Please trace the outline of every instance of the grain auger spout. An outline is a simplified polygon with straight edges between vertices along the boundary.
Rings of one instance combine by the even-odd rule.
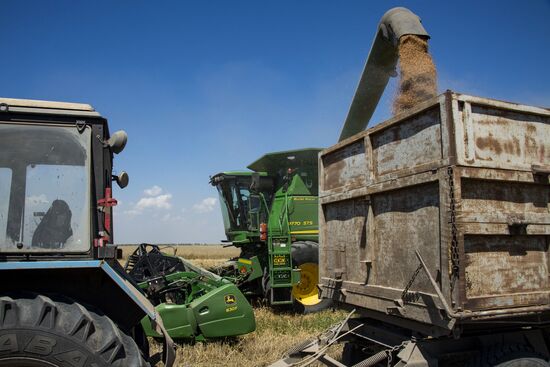
[[[431,38],[422,25],[419,17],[408,9],[401,7],[396,7],[386,12],[382,17],[367,60],[354,96],[339,139],[341,141],[365,129],[382,95],[390,77],[396,76],[396,67],[399,56],[398,50],[401,37],[408,35],[413,35],[425,40]]]

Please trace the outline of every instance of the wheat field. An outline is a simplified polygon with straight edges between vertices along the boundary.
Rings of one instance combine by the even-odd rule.
[[[226,247],[219,245],[203,245],[192,244],[188,245],[159,245],[160,249],[167,254],[179,256],[191,261],[196,265],[206,268],[219,265],[231,258],[239,256],[240,250],[234,246]],[[136,249],[136,246],[127,245],[119,246],[122,251],[122,259],[120,259],[121,264],[124,264],[129,255]]]
[[[206,367],[213,366],[246,367],[267,366],[281,357],[283,353],[293,346],[307,339],[314,337],[332,325],[344,319],[346,315],[345,311],[335,310],[327,310],[316,314],[304,315],[298,315],[287,312],[279,312],[267,306],[261,306],[254,308],[257,327],[255,332],[242,336],[219,341],[199,342],[192,344],[177,344],[177,367]],[[222,264],[226,260],[239,255],[239,250],[233,247],[224,247],[217,245],[180,245],[176,246],[159,246],[168,254],[175,254],[189,260],[198,266],[209,267]],[[121,246],[123,253],[122,264],[134,250],[136,246]],[[162,346],[150,338],[151,355],[160,353]],[[329,354],[337,358],[341,355],[341,347],[336,346]],[[163,366],[159,361],[156,366]]]

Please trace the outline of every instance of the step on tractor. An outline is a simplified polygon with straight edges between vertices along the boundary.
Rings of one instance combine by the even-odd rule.
[[[175,358],[172,336],[176,339],[191,340],[222,337],[243,334],[254,330],[255,322],[251,306],[239,290],[231,283],[175,257],[155,256],[159,251],[155,246],[140,246],[133,255],[131,265],[124,269],[117,260],[120,254],[113,242],[114,234],[112,209],[117,203],[112,194],[113,180],[123,189],[128,183],[128,175],[124,172],[113,175],[113,155],[122,152],[128,137],[122,130],[110,135],[107,120],[89,105],[83,104],[0,98],[0,274],[2,281],[0,287],[0,366],[95,366],[149,366],[149,349],[147,336],[162,339],[164,346],[163,358],[165,366],[173,366]],[[168,331],[164,326],[162,319],[167,319]]]
[[[248,166],[249,171],[233,171],[219,173],[211,177],[210,182],[218,190],[225,232],[227,239],[223,241],[241,249],[240,256],[229,261],[221,267],[211,270],[226,278],[231,279],[248,296],[262,297],[272,305],[291,305],[297,312],[306,313],[315,312],[326,308],[331,304],[330,300],[320,300],[318,293],[318,190],[317,157],[320,149],[312,148],[279,152],[267,154]]]

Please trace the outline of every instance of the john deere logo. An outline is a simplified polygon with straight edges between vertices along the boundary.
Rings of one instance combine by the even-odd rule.
[[[230,294],[227,295],[226,294],[224,298],[226,305],[232,305],[236,303],[236,297],[234,295]]]

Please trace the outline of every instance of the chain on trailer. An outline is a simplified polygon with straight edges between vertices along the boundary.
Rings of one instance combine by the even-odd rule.
[[[454,176],[454,172],[452,167],[448,167],[447,170],[449,190],[449,220],[451,228],[451,235],[450,258],[450,264],[451,288],[454,289],[455,284],[459,277],[459,255],[457,234],[458,232],[456,222],[456,204],[455,195]]]

